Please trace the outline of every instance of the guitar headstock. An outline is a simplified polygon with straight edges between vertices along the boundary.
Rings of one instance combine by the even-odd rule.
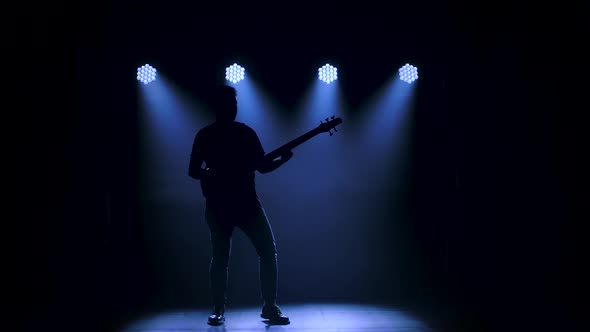
[[[336,126],[342,123],[343,122],[341,118],[337,118],[334,116],[330,117],[332,118],[326,118],[325,121],[327,122],[319,121],[322,123],[318,126],[317,130],[321,132],[329,132],[331,137],[333,135],[332,130],[333,129],[337,133]]]

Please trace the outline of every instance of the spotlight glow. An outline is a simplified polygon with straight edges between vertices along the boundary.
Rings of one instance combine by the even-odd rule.
[[[332,66],[328,64],[326,64],[318,69],[318,76],[320,80],[328,84],[329,84],[334,81],[338,78],[337,73],[337,68]]]
[[[235,84],[244,79],[245,75],[245,69],[237,64],[235,62],[234,64],[226,68],[226,74],[225,79]]]
[[[147,84],[155,80],[156,78],[156,69],[149,65],[150,64],[145,64],[137,69],[137,80],[141,81],[142,83]]]
[[[401,80],[406,82],[410,84],[416,80],[418,79],[418,72],[416,67],[409,64],[405,64],[404,66],[399,69],[399,75]]]

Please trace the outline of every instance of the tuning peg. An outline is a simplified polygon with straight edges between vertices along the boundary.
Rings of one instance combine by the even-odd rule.
[[[329,132],[330,136],[334,135],[333,134],[331,130]]]
[[[334,128],[333,128],[336,133],[337,131],[336,127],[335,126]]]
[[[325,120],[327,123],[329,120],[328,116]]]
[[[335,119],[335,116],[332,116],[331,119]]]

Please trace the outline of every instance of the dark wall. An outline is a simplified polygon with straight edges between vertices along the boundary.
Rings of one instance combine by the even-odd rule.
[[[416,208],[424,239],[432,237],[434,232],[445,232],[445,252],[430,250],[433,266],[444,265],[447,294],[452,301],[458,300],[458,311],[471,319],[464,322],[493,330],[503,330],[507,327],[545,330],[575,326],[576,298],[582,280],[575,271],[581,271],[578,258],[581,243],[576,233],[581,216],[576,214],[577,192],[580,170],[578,162],[581,139],[576,123],[581,105],[586,105],[577,77],[583,67],[576,39],[587,32],[570,8],[557,8],[552,14],[558,24],[549,23],[540,16],[530,15],[529,8],[517,6],[509,8],[490,6],[488,10],[498,13],[502,20],[490,19],[483,9],[475,10],[472,15],[454,21],[449,27],[445,82],[446,131],[451,131],[452,154],[439,157],[454,159],[455,175],[450,190],[438,193],[451,196],[453,204],[435,209]],[[427,166],[436,153],[427,153],[423,158],[423,168],[416,167],[415,171],[424,173],[414,195],[417,206],[437,194],[427,188],[443,178]],[[426,144],[437,132],[417,136],[417,144]],[[423,120],[423,132],[433,125],[432,118]]]

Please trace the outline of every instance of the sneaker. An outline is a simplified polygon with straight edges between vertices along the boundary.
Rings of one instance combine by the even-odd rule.
[[[269,320],[271,324],[284,325],[289,324],[290,322],[289,318],[286,316],[282,314],[281,310],[278,305],[274,304],[275,305],[266,305],[265,303],[262,310],[261,317]]]
[[[211,325],[220,325],[224,323],[225,319],[224,310],[225,310],[224,306],[221,306],[215,305],[210,316],[208,318],[208,324]]]

